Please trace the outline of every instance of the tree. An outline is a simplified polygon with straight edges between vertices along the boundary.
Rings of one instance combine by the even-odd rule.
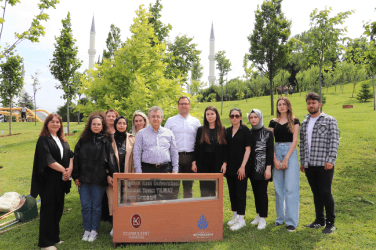
[[[82,61],[78,59],[77,55],[78,53],[78,48],[75,44],[76,41],[73,37],[72,31],[71,24],[70,12],[68,12],[66,19],[62,19],[63,28],[60,33],[60,37],[55,37],[56,43],[54,44],[55,50],[53,54],[53,58],[49,65],[51,73],[54,77],[56,79],[60,81],[60,84],[55,87],[58,89],[62,89],[64,92],[63,99],[67,100],[67,131],[69,135],[69,107],[71,100],[77,92],[77,87],[76,82],[72,81],[72,79],[77,69],[82,66]]]
[[[73,76],[72,78],[72,82],[73,86],[76,86],[77,90],[78,99],[77,104],[82,101],[81,97],[82,93],[82,82],[81,80],[84,74],[76,71]],[[79,125],[80,119],[80,112],[81,111],[77,110],[77,121]]]
[[[248,64],[249,58],[248,60],[249,55],[245,54],[243,58],[243,68],[245,73],[244,78],[245,78],[251,82],[252,78],[254,72],[253,71],[254,65],[251,64],[249,67]],[[247,91],[248,93],[248,89],[247,87]],[[247,99],[246,100],[247,102]]]
[[[106,40],[106,44],[107,50],[105,49],[103,50],[103,54],[102,61],[105,59],[109,59],[114,57],[114,53],[121,47],[120,32],[120,28],[117,27],[113,24],[111,24],[110,29],[110,31]]]
[[[329,17],[329,15],[332,10],[331,6],[329,9],[325,8],[325,10],[318,11],[318,9],[313,10],[313,11],[310,15],[310,25],[311,27],[309,35],[312,42],[309,46],[305,44],[303,47],[303,51],[304,51],[308,59],[308,63],[313,64],[317,63],[319,67],[319,94],[322,99],[322,93],[321,89],[322,83],[322,73],[324,69],[327,69],[332,66],[332,60],[328,59],[335,57],[339,50],[340,46],[339,42],[344,40],[344,38],[341,38],[347,31],[346,27],[342,28],[335,28],[336,25],[342,25],[345,19],[355,11],[339,12],[335,17]]]
[[[36,71],[31,77],[33,81],[32,85],[33,87],[34,98],[34,102],[35,106],[34,104],[35,110],[34,108],[35,118],[35,126],[36,124],[36,94],[37,92],[40,88],[39,78],[38,78],[41,73],[40,71]]]
[[[367,70],[371,73],[373,81],[373,92],[374,106],[374,110],[376,110],[376,105],[375,86],[375,82],[376,62],[376,45],[375,41],[376,35],[376,22],[369,23],[369,22],[365,24],[364,25],[365,30],[364,34],[370,36],[370,42],[366,44],[367,48],[367,49],[365,53],[365,63]]]
[[[18,44],[25,40],[28,40],[32,42],[39,42],[39,37],[45,35],[45,28],[41,25],[41,21],[46,21],[49,19],[49,15],[43,12],[47,9],[51,8],[51,7],[55,9],[55,5],[59,3],[59,0],[40,0],[38,6],[40,13],[33,18],[31,25],[29,29],[21,33],[15,32],[16,41],[11,45],[6,47],[5,50],[0,52],[0,58],[1,58],[7,55],[11,55],[10,53],[15,49]],[[20,0],[4,0],[3,14],[1,19],[0,17],[0,23],[1,27],[0,34],[0,42],[1,40],[5,21],[4,17],[7,9],[7,4],[11,5],[12,7],[21,2]]]
[[[3,100],[5,99],[9,99],[10,108],[9,127],[9,135],[11,135],[12,110],[13,102],[13,97],[19,95],[20,92],[23,86],[23,77],[22,66],[23,60],[20,56],[16,55],[17,56],[11,55],[13,56],[6,57],[6,61],[0,64],[1,72],[0,76],[2,80],[0,84],[0,92]]]
[[[188,73],[192,68],[194,62],[198,60],[201,51],[196,49],[197,45],[198,44],[192,43],[193,38],[191,38],[185,35],[180,35],[175,38],[174,43],[168,42],[167,45],[167,52],[168,56],[166,58],[167,67],[166,74],[167,78],[173,79],[181,76],[185,84],[187,81]]]
[[[269,86],[271,98],[271,115],[274,115],[273,86],[273,79],[280,69],[288,63],[290,50],[291,45],[287,41],[290,34],[291,21],[287,20],[281,10],[281,4],[282,0],[266,0],[255,12],[255,18],[256,22],[254,27],[253,34],[248,37],[249,42],[250,40],[249,58],[262,75],[266,76],[269,80]]]
[[[153,25],[148,20],[152,15],[141,6],[136,12],[136,16],[133,23],[130,28],[131,35],[124,43],[115,55],[112,61],[105,60],[97,69],[90,69],[90,77],[83,77],[83,92],[89,100],[85,105],[78,104],[77,108],[86,115],[95,110],[105,110],[109,108],[114,108],[120,113],[126,115],[129,120],[132,120],[132,115],[135,110],[141,110],[145,112],[152,106],[157,104],[164,110],[164,120],[175,114],[177,110],[176,103],[179,97],[183,95],[182,80],[180,77],[175,79],[169,79],[164,76],[167,69],[165,61],[166,57],[166,42],[159,43],[154,31]],[[196,104],[192,100],[192,110]],[[155,42],[152,45],[151,40]]]
[[[172,28],[173,27],[169,24],[164,24],[160,21],[161,15],[160,11],[161,12],[163,8],[163,6],[160,2],[160,0],[156,0],[155,4],[153,5],[149,4],[149,11],[151,15],[148,17],[148,21],[152,26],[154,29],[154,33],[155,37],[159,40],[157,40],[150,38],[150,40],[153,47],[156,42],[158,42],[163,43],[168,36],[169,32]]]
[[[276,76],[275,76],[273,80],[274,80],[274,84],[275,82],[277,86],[279,85],[283,85],[282,86],[287,84],[288,85],[289,83],[288,78],[292,75],[286,70],[279,70],[279,71]]]
[[[219,84],[220,84],[222,88],[222,92],[221,103],[222,101],[221,108],[221,114],[222,116],[223,102],[223,90],[224,76],[228,74],[231,70],[231,63],[229,59],[226,59],[225,53],[227,52],[223,51],[220,51],[215,54],[215,61],[217,62],[216,67],[219,71]]]
[[[306,71],[300,70],[296,75],[296,82],[298,87],[300,91],[300,97],[302,92],[303,92],[303,88],[305,84],[305,81],[304,80],[306,76]]]
[[[31,95],[26,91],[23,92],[21,91],[17,106],[21,108],[24,103],[25,105],[28,109],[33,110],[34,108],[33,99]]]
[[[357,100],[358,100],[362,102],[366,102],[368,99],[372,99],[373,97],[373,96],[370,89],[369,88],[369,83],[367,82],[363,82],[361,86],[360,94],[359,92],[357,95]]]
[[[202,88],[207,84],[203,82],[202,83],[201,79],[203,75],[203,67],[200,63],[200,58],[198,57],[196,61],[193,62],[193,65],[191,71],[191,83],[189,86],[189,93],[192,95],[197,95],[201,88]]]

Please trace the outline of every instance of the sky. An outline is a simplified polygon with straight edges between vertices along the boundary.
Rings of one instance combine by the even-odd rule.
[[[122,42],[131,36],[129,29],[136,15],[135,12],[141,4],[148,8],[150,3],[154,4],[155,0],[142,1],[128,0],[109,0],[105,1],[89,0],[61,0],[55,9],[50,9],[45,11],[51,18],[46,22],[42,22],[46,33],[39,43],[32,43],[26,40],[17,46],[17,53],[24,58],[25,70],[25,89],[31,96],[33,92],[31,76],[38,70],[42,73],[39,78],[41,83],[41,87],[36,96],[37,106],[50,112],[56,112],[58,107],[64,105],[63,94],[62,90],[58,90],[54,87],[58,82],[50,73],[48,67],[54,51],[55,36],[59,36],[62,27],[61,20],[67,17],[67,12],[71,12],[73,35],[79,50],[78,56],[83,62],[80,72],[88,68],[89,57],[88,53],[90,38],[90,31],[93,14],[95,19],[96,37],[96,62],[102,54],[111,23],[120,28]],[[162,22],[171,24],[173,28],[168,36],[170,41],[180,34],[185,34],[190,37],[194,37],[193,42],[197,44],[197,49],[202,51],[200,56],[204,74],[201,80],[207,83],[209,70],[209,42],[211,26],[213,22],[215,37],[215,51],[226,50],[226,57],[232,62],[232,69],[228,76],[228,80],[245,74],[242,67],[244,54],[249,52],[250,43],[247,38],[253,31],[257,6],[262,4],[262,0],[235,0],[231,1],[215,0],[193,0],[189,1],[173,0],[162,0]],[[332,6],[332,16],[340,12],[351,10],[356,10],[344,23],[348,30],[347,36],[353,38],[361,37],[363,30],[363,21],[376,21],[376,4],[369,0],[347,1],[340,0],[312,1],[283,0],[282,5],[282,10],[287,18],[292,21],[291,37],[309,29],[309,15],[316,7],[319,11]],[[6,43],[13,44],[15,40],[14,32],[23,32],[29,28],[33,17],[39,13],[37,6],[38,0],[21,0],[21,4],[14,7],[7,6],[3,32],[0,43],[3,48]]]

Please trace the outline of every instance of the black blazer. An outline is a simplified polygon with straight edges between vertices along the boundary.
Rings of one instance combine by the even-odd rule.
[[[52,137],[40,136],[37,142],[34,158],[33,170],[32,175],[31,188],[30,192],[31,196],[35,198],[41,194],[42,190],[48,181],[49,183],[54,183],[53,187],[55,188],[57,193],[56,195],[60,195],[61,191],[64,191],[64,193],[69,193],[71,186],[71,180],[65,181],[62,180],[62,173],[51,168],[47,166],[52,163],[56,162],[62,165],[63,167],[68,168],[69,166],[70,159],[73,158],[73,153],[70,148],[67,142],[61,142],[63,147],[63,158],[61,158],[60,150],[56,143]]]
[[[197,171],[199,173],[208,173],[208,171],[206,168],[203,163],[205,152],[205,142],[201,144],[200,142],[203,129],[203,126],[200,126],[197,131],[195,144],[194,155],[194,161],[196,161]],[[225,144],[220,144],[217,142],[215,146],[215,169],[214,173],[220,173],[223,163],[226,162],[227,164],[227,145]],[[224,126],[222,129],[223,129],[225,133],[225,129]]]

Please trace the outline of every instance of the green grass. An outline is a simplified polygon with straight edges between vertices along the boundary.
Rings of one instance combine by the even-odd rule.
[[[376,209],[376,187],[375,183],[376,175],[376,111],[373,111],[373,102],[359,103],[355,98],[351,98],[352,84],[347,84],[343,96],[337,86],[337,93],[332,86],[327,95],[327,102],[323,109],[325,113],[334,116],[338,121],[341,136],[332,189],[335,201],[336,221],[336,232],[331,235],[323,235],[320,230],[308,229],[302,226],[314,221],[314,208],[312,194],[304,174],[300,173],[300,218],[299,225],[296,231],[288,234],[284,227],[274,227],[275,208],[274,186],[271,182],[268,189],[269,199],[269,215],[266,229],[261,231],[249,224],[255,215],[254,201],[250,183],[247,191],[246,227],[236,232],[229,231],[226,222],[231,219],[232,214],[230,207],[227,185],[224,185],[224,223],[223,242],[195,243],[173,244],[174,243],[133,245],[127,246],[132,249],[274,249],[376,249],[375,219]],[[0,137],[0,163],[3,167],[0,171],[0,195],[6,192],[15,191],[21,194],[29,194],[32,165],[36,141],[42,124],[35,125],[30,123],[13,123],[13,132],[22,134],[8,137]],[[65,241],[58,249],[112,249],[112,240],[108,233],[112,229],[110,224],[102,222],[98,239],[93,243],[84,242],[80,240],[83,230],[78,191],[73,186],[70,194],[66,196],[65,207],[73,209],[64,213],[61,223],[61,239]],[[0,235],[0,249],[37,249],[39,221],[35,221]],[[239,101],[230,101],[224,103],[222,119],[224,126],[230,126],[228,115],[229,110],[234,107],[242,108],[245,123],[247,113],[253,108],[259,108],[264,113],[264,123],[267,127],[271,118],[270,111],[270,96]],[[295,92],[291,100],[295,116],[302,121],[307,113],[304,96]],[[220,102],[200,104],[197,110],[201,123],[203,116],[203,112],[206,106],[213,105],[220,109]],[[68,138],[72,149],[77,139],[76,135]],[[0,124],[0,130],[7,134],[8,124]],[[342,109],[343,104],[354,104],[354,109]],[[83,125],[72,125],[72,129],[82,130]],[[322,89],[325,94],[327,89]]]

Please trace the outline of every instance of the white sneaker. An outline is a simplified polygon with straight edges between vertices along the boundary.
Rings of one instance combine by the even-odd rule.
[[[113,236],[113,228],[110,233],[111,236]]]
[[[241,228],[246,226],[245,220],[239,220],[241,221],[237,221],[237,223],[236,223],[232,226],[230,228],[231,231],[235,231],[240,229]]]
[[[239,215],[235,216],[226,224],[229,226],[231,226],[237,223],[238,221],[239,216],[237,216]]]
[[[257,225],[259,223],[260,219],[260,217],[258,213],[257,215],[253,221],[250,223],[253,225]]]
[[[90,237],[90,231],[85,231],[82,238],[83,241],[88,241],[89,235]]]
[[[98,234],[95,230],[92,230],[90,233],[88,240],[90,242],[92,242],[97,238]]]
[[[264,218],[260,218],[259,221],[259,223],[257,229],[261,230],[264,229],[265,229],[266,225],[266,220]]]

